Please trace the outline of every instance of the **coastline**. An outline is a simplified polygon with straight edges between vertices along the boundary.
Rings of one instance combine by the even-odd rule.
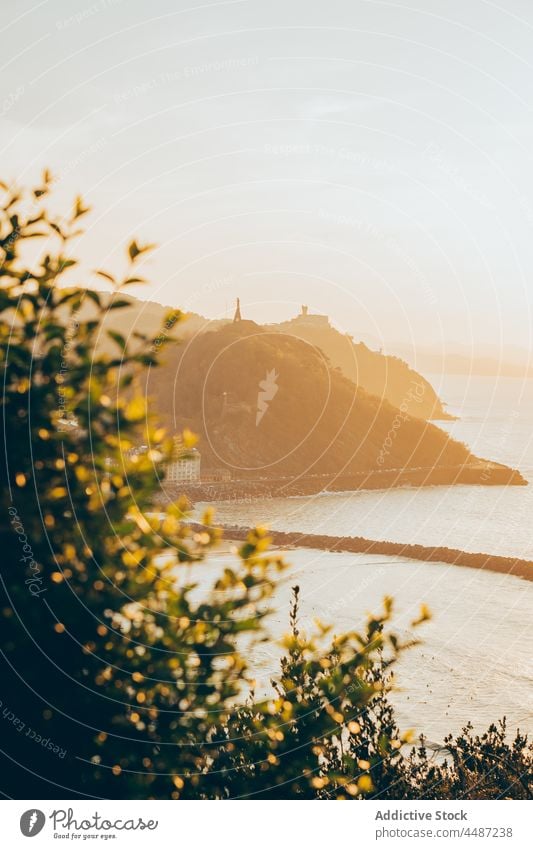
[[[314,475],[216,481],[181,482],[175,485],[162,484],[161,499],[175,500],[177,494],[185,494],[192,503],[199,502],[245,500],[256,498],[279,498],[333,492],[351,492],[365,490],[383,490],[406,487],[421,487],[463,485],[494,486],[527,486],[528,482],[518,470],[491,461],[477,460],[476,462],[457,467],[447,467],[408,469],[389,469],[371,470],[349,475]]]
[[[370,540],[363,537],[332,536],[304,533],[277,531],[269,531],[269,536],[273,545],[278,548],[305,548],[335,552],[377,554],[385,556],[396,556],[428,562],[442,563],[495,572],[533,581],[533,561],[525,560],[519,558],[470,552],[445,547],[398,543],[386,541]],[[240,542],[246,539],[249,529],[237,526],[222,525],[223,539],[227,542],[231,541]],[[194,522],[190,524],[193,530],[204,530],[204,525]]]

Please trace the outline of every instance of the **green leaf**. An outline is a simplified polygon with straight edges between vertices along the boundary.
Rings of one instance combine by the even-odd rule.
[[[60,258],[59,262],[59,266],[61,270],[64,270],[77,264],[77,260],[71,259],[66,259]]]
[[[94,302],[97,306],[101,306],[101,299],[99,293],[93,290],[87,289],[85,293],[86,297],[87,297]]]
[[[137,283],[146,283],[146,280],[143,278],[135,277],[131,277],[126,279],[121,283],[122,286],[129,285]]]
[[[108,310],[128,307],[131,307],[131,301],[124,299],[118,299],[110,302],[108,306]]]
[[[115,279],[113,276],[106,272],[102,270],[97,270],[95,273],[101,277],[107,280],[113,284],[115,284]]]
[[[82,199],[79,195],[75,201],[75,205],[74,209],[73,218],[74,220],[84,215],[90,211],[90,207],[84,207]]]
[[[132,262],[141,254],[153,249],[155,246],[154,244],[150,244],[142,247],[137,244],[136,240],[132,240],[132,241],[128,247],[129,256]]]
[[[127,349],[127,344],[126,340],[124,336],[118,332],[113,330],[107,330],[107,334],[123,351]]]

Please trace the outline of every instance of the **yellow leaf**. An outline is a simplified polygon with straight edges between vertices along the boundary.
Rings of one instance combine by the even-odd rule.
[[[373,784],[371,778],[367,775],[362,775],[358,780],[357,784],[360,791],[364,793],[369,793],[374,789]]]
[[[126,418],[130,421],[140,421],[146,416],[146,403],[142,397],[138,396],[127,404],[125,412]]]
[[[184,447],[189,449],[195,446],[198,440],[198,436],[187,428],[182,432],[182,438]]]
[[[55,499],[64,498],[67,494],[67,490],[65,487],[61,487],[57,486],[59,487],[54,487],[50,492],[51,497]]]
[[[125,551],[122,555],[122,560],[125,565],[134,567],[138,565],[138,559],[131,553],[129,551]]]

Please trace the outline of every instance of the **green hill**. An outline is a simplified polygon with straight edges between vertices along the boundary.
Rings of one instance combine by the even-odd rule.
[[[165,352],[165,364],[151,372],[147,391],[167,425],[173,431],[187,425],[200,435],[203,468],[227,466],[235,473],[246,473],[268,477],[283,474],[349,473],[381,468],[458,467],[470,458],[469,450],[434,425],[416,418],[404,416],[386,400],[368,393],[331,366],[322,352],[313,345],[293,335],[243,321],[225,325],[214,331],[202,332]]]
[[[451,419],[429,382],[400,358],[370,350],[364,343],[355,343],[351,337],[337,331],[326,321],[314,323],[320,316],[310,315],[306,321],[301,316],[286,322],[265,327],[277,333],[289,334],[317,346],[327,356],[333,368],[337,367],[354,383],[369,393],[389,401],[392,405],[407,411],[410,416],[422,419]],[[163,306],[155,302],[139,300],[121,293],[121,300],[124,296],[131,301],[132,306],[130,310],[111,312],[105,321],[107,325],[127,337],[136,330],[151,334],[157,333],[166,314],[173,308]],[[187,339],[205,330],[212,330],[227,326],[230,322],[224,319],[212,321],[194,313],[189,313],[187,320],[179,327],[179,337]],[[86,303],[83,311],[90,310],[90,303]]]
[[[399,357],[386,355],[369,349],[363,342],[355,343],[350,335],[340,333],[326,321],[315,320],[328,318],[311,315],[307,316],[301,315],[292,320],[271,327],[302,339],[320,348],[328,357],[333,367],[338,367],[344,375],[371,394],[387,399],[392,405],[408,411],[408,415],[423,419],[448,420],[453,418],[446,410],[429,382]]]

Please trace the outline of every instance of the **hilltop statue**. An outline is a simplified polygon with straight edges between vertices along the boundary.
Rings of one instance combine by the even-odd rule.
[[[242,320],[241,312],[240,307],[240,298],[237,298],[236,303],[236,308],[233,320],[234,323]]]

